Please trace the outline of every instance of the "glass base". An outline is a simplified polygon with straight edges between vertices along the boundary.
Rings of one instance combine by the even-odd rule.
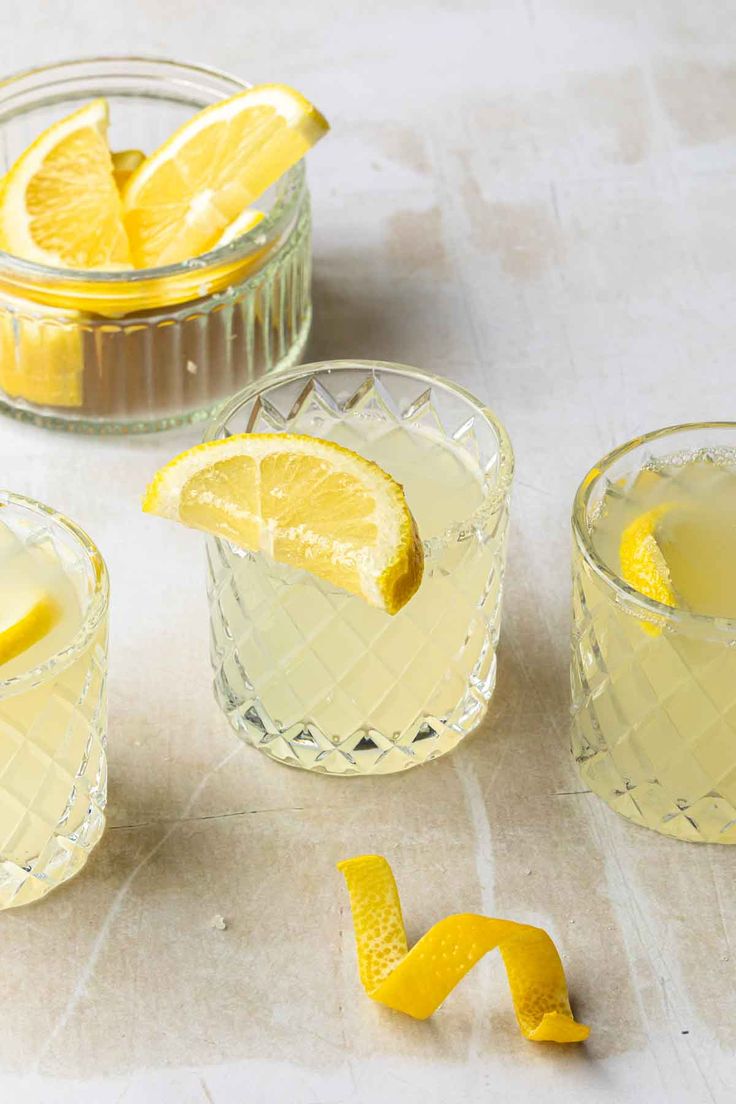
[[[86,863],[90,853],[99,841],[105,829],[105,817],[103,811],[95,804],[91,804],[86,818],[79,828],[67,836],[55,833],[50,838],[43,852],[25,866],[20,866],[8,860],[0,863],[0,909],[22,906],[40,899],[78,873]]]
[[[485,715],[496,684],[497,659],[494,654],[483,683],[475,683],[449,717],[421,717],[395,740],[373,729],[359,730],[343,739],[325,734],[314,724],[298,725],[284,731],[273,726],[273,722],[259,708],[257,702],[247,702],[233,694],[221,669],[214,681],[215,698],[238,735],[246,742],[282,764],[323,774],[342,776],[360,776],[397,773],[436,759],[453,750],[457,744],[478,727]]]
[[[676,839],[699,843],[736,844],[736,808],[722,795],[713,791],[688,804],[682,799],[676,800],[657,779],[639,781],[636,785],[622,778],[608,752],[603,752],[578,760],[577,766],[582,781],[613,810],[638,825]]]

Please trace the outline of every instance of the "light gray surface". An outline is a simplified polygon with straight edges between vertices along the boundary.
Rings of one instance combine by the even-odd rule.
[[[519,459],[499,690],[486,728],[451,757],[400,777],[354,784],[299,775],[239,747],[209,697],[201,546],[197,537],[139,515],[138,496],[156,465],[197,437],[195,430],[157,439],[94,442],[0,421],[3,484],[51,502],[86,525],[108,556],[113,578],[110,829],[83,876],[36,908],[0,915],[3,960],[0,1086],[7,1101],[245,1104],[453,1104],[468,1101],[724,1102],[736,1094],[736,991],[732,950],[736,851],[679,844],[630,827],[581,790],[567,753],[568,512],[575,485],[588,466],[611,446],[639,432],[679,420],[733,416],[734,264],[736,241],[736,7],[720,0],[452,0],[203,5],[172,0],[3,3],[0,71],[93,51],[161,53],[215,64],[254,80],[288,80],[314,99],[334,123],[333,133],[309,159],[315,211],[315,324],[312,359],[353,355],[405,361],[458,378],[490,403],[508,425]],[[395,866],[412,937],[450,911],[475,910],[544,924],[563,952],[577,1013],[594,1029],[584,1049],[538,1048],[518,1036],[498,957],[483,962],[429,1024],[414,1023],[370,1004],[358,986],[346,901],[334,861],[370,849],[385,853]],[[224,933],[209,926],[215,913],[229,918]]]

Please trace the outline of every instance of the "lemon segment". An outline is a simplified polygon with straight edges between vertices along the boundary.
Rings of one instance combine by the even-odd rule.
[[[622,578],[631,586],[646,597],[675,608],[678,604],[665,558],[657,542],[656,533],[659,522],[674,506],[670,503],[664,503],[648,511],[637,518],[625,528],[621,536],[619,552]]]
[[[32,305],[3,291],[3,309],[0,313],[0,388],[10,397],[24,399],[35,404],[71,408],[82,406],[84,362],[83,335],[79,325],[80,316],[75,311],[45,306],[42,315],[34,316]]]
[[[215,248],[228,244],[247,233],[262,221],[265,217],[264,213],[254,208],[247,209],[231,223],[227,226],[215,244]]]
[[[130,149],[111,153],[114,179],[119,192],[121,192],[130,177],[133,173],[145,159],[145,155],[142,151],[135,149]]]
[[[206,252],[213,248],[229,225],[306,153],[328,130],[328,123],[312,104],[296,91],[282,84],[260,85],[209,106],[182,125],[159,149],[147,158],[128,180],[123,195],[125,221],[135,263],[140,268],[171,264]]]
[[[544,930],[515,922],[470,914],[451,915],[435,925],[408,951],[399,897],[391,868],[383,856],[367,855],[343,861],[338,866],[346,880],[351,903],[360,976],[364,987],[373,1000],[418,1019],[427,1019],[479,960],[497,946],[503,957],[518,1023],[523,1035],[532,1041],[565,1043],[585,1041],[590,1028],[575,1021],[570,1006],[563,967],[553,942]]]
[[[130,268],[130,252],[123,221],[121,200],[114,179],[112,162],[106,139],[108,112],[107,103],[99,98],[53,124],[28,147],[5,176],[0,203],[0,246],[8,252],[22,258],[51,266],[81,269],[117,270]]]
[[[420,586],[423,569],[423,548],[401,486],[377,465],[339,445],[313,437],[288,434],[243,434],[199,445],[178,456],[158,472],[145,494],[143,509],[228,540],[254,552],[260,552],[281,563],[307,571],[393,615],[404,606]]]
[[[44,593],[22,589],[13,592],[11,599],[0,612],[0,666],[13,659],[40,641],[58,623],[62,611],[52,597]]]

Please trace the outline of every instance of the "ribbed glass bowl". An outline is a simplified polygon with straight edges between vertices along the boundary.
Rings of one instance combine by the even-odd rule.
[[[292,366],[301,359],[311,321],[310,275],[311,259],[310,206],[303,165],[297,165],[257,203],[267,217],[243,237],[201,257],[162,268],[129,273],[94,273],[59,269],[24,261],[0,251],[0,409],[39,424],[87,432],[134,432],[161,429],[203,417],[227,397],[271,369]],[[214,70],[170,61],[141,58],[104,58],[67,62],[14,76],[0,84],[0,172],[5,172],[43,128],[92,99],[105,96],[110,105],[110,147],[152,151],[185,120],[205,106],[243,90],[247,83]]]

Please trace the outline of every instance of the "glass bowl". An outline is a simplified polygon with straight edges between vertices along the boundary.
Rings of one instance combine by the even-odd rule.
[[[298,364],[311,326],[311,230],[309,197],[303,164],[299,163],[258,201],[266,218],[241,238],[195,259],[155,269],[112,273],[65,270],[25,261],[0,251],[0,409],[38,424],[86,432],[136,432],[162,429],[207,416],[221,401],[270,370]],[[110,57],[66,62],[12,76],[0,84],[0,171],[5,172],[42,129],[91,99],[104,96],[110,104],[111,149],[139,148],[150,153],[188,117],[215,101],[242,91],[248,83],[215,70],[172,61],[132,57]]]

